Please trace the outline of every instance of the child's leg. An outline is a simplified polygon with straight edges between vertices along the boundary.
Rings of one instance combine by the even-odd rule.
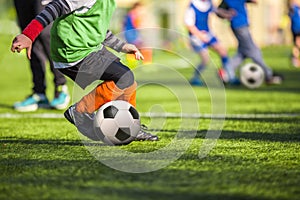
[[[209,54],[208,49],[203,49],[203,50],[199,52],[200,58],[201,58],[201,62],[197,67],[194,72],[194,77],[200,77],[198,76],[202,73],[209,61]]]
[[[221,58],[222,65],[223,67],[227,65],[229,60],[227,50],[218,42],[214,43],[212,46],[213,50],[217,52]]]
[[[110,101],[115,100],[121,99],[130,102],[135,106],[135,96],[136,84],[134,80],[134,76],[132,72],[128,67],[119,62],[112,62],[106,69],[101,76],[99,80],[104,80],[104,82],[96,87],[93,91],[83,97],[77,104],[76,111],[83,113],[92,113],[99,109],[102,105]]]
[[[190,83],[192,85],[198,86],[202,86],[203,84],[203,83],[200,78],[200,74],[204,71],[207,64],[209,60],[208,50],[207,49],[203,49],[203,50],[199,52],[199,54],[201,58],[201,63],[196,67],[198,68],[195,68],[193,77],[191,78]]]
[[[92,113],[99,109],[102,105],[110,101],[115,100],[123,100],[128,102],[134,106],[135,108],[136,104],[136,82],[129,87],[122,90],[116,86],[116,84],[112,81],[106,81],[96,87],[93,91],[86,95],[77,103],[76,110],[81,113]]]
[[[123,90],[122,90],[116,86],[116,84],[112,81],[105,81],[99,85],[93,90],[88,94],[86,95],[77,103],[76,110],[81,113],[92,113],[99,109],[102,105],[110,101],[115,100],[120,96],[123,94]]]
[[[123,90],[123,94],[119,97],[118,96],[118,100],[123,100],[128,102],[135,107],[136,107],[136,92],[137,84],[135,81],[130,87],[126,88]]]
[[[222,67],[225,71],[228,77],[226,78],[229,80],[224,80],[224,77],[222,77],[224,82],[230,81],[228,82],[235,81],[237,79],[235,75],[235,70],[228,64],[229,62],[228,54],[226,49],[218,42],[217,42],[212,45],[213,50],[217,52],[221,58],[222,66]]]
[[[300,62],[299,58],[300,54],[300,35],[298,36],[295,35],[294,38],[294,46],[292,50],[292,61],[294,66],[296,67],[300,67]]]

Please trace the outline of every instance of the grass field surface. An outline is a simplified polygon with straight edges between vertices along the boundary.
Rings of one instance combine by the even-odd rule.
[[[40,109],[33,113],[18,113],[12,109],[13,103],[22,99],[31,92],[32,87],[30,70],[24,53],[14,55],[9,51],[12,36],[0,34],[0,153],[0,199],[112,199],[259,199],[278,199],[297,200],[300,196],[300,70],[289,66],[290,47],[283,46],[263,48],[263,54],[266,62],[285,77],[284,84],[277,86],[263,86],[253,91],[242,86],[225,88],[219,83],[210,87],[191,87],[186,83],[194,70],[187,62],[167,52],[156,51],[154,55],[154,64],[135,70],[139,86],[137,95],[138,109],[142,115],[142,122],[148,125],[149,130],[161,137],[159,142],[133,142],[127,146],[113,147],[90,141],[81,137],[74,127],[63,118],[63,111]],[[98,160],[122,160],[122,154],[112,153],[114,149],[120,149],[136,154],[154,152],[171,144],[174,140],[188,145],[187,149],[176,159],[161,169],[146,173],[128,173],[109,167]],[[212,132],[214,144],[206,156],[200,159],[201,148]],[[163,154],[152,160],[141,160],[146,167],[151,167],[169,158]],[[48,89],[47,94],[50,100],[53,96],[52,76],[48,69],[47,74]],[[75,101],[80,90],[69,81],[69,85]],[[202,116],[222,114],[222,118],[194,117],[192,116]],[[95,156],[91,149],[106,152]],[[198,57],[191,57],[192,63],[196,63]],[[165,113],[173,113],[174,117],[166,117]],[[215,63],[219,62],[217,57],[212,56]],[[208,74],[208,80],[216,80]],[[160,116],[150,117],[153,112]],[[180,146],[172,151],[181,150]],[[182,118],[180,112],[185,114]]]

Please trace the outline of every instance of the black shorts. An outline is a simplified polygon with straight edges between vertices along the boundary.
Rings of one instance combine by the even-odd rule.
[[[82,88],[85,89],[89,85],[98,80],[109,81],[114,81],[120,89],[123,89],[130,86],[134,83],[134,79],[133,74],[129,68],[121,63],[119,58],[109,51],[104,47],[100,50],[90,54],[79,63],[77,65],[67,68],[63,68],[59,69],[62,73],[70,78],[75,82]]]

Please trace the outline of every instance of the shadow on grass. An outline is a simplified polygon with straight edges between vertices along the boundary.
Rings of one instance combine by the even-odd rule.
[[[210,170],[201,169],[200,165],[193,169],[163,169],[159,171],[143,174],[132,174],[120,172],[107,167],[97,161],[92,159],[74,160],[61,159],[41,160],[16,158],[0,160],[0,168],[2,172],[2,184],[5,184],[5,190],[2,190],[1,195],[11,199],[18,199],[18,194],[25,198],[27,194],[34,199],[44,199],[41,197],[51,197],[51,199],[146,199],[170,199],[174,200],[189,199],[222,199],[226,200],[245,199],[251,199],[254,197],[258,200],[267,198],[261,198],[254,194],[249,195],[243,188],[238,189],[239,181],[243,182],[243,180],[232,180],[232,169],[226,166],[233,163],[222,159],[222,166],[227,168],[221,173],[213,168]],[[206,161],[212,164],[216,167],[221,167],[220,158]],[[233,177],[239,178],[248,176],[249,172],[245,170]],[[230,191],[233,187],[240,191],[236,192]],[[249,184],[255,184],[257,180],[253,180]],[[16,192],[14,188],[20,189]]]
[[[236,140],[236,139],[255,140],[275,142],[300,142],[300,134],[298,133],[280,134],[276,133],[272,134],[268,133],[246,132],[227,131],[223,131],[220,137],[220,139]]]
[[[11,109],[13,110],[13,105],[0,103],[0,108]]]
[[[276,168],[276,177],[273,171],[269,171],[268,165],[249,157],[222,154],[209,156],[200,161],[197,152],[185,154],[172,166],[159,171],[143,174],[136,174],[124,173],[107,167],[95,159],[84,150],[76,148],[84,145],[81,140],[70,141],[66,140],[35,140],[10,138],[0,141],[0,145],[10,143],[17,146],[7,150],[8,157],[3,156],[0,160],[0,186],[1,190],[0,199],[143,199],[147,200],[158,199],[186,200],[193,199],[222,199],[226,200],[251,199],[273,199],[269,189],[276,191],[282,187],[282,181],[293,181],[294,173],[286,173],[286,169],[281,167]],[[274,140],[269,134],[259,133],[244,133],[225,131],[221,134],[221,139],[238,139],[242,138],[255,140],[278,141],[288,141],[282,135]],[[54,151],[53,155],[35,144],[50,145],[49,149]],[[204,138],[207,130],[198,130],[197,138]],[[75,148],[56,150],[59,145],[75,146]],[[165,136],[169,137],[174,136],[173,130],[164,130]],[[20,143],[27,145],[33,144],[22,151],[16,144]],[[262,176],[268,178],[264,178],[264,187],[261,187]],[[294,185],[286,190],[292,190],[298,186]],[[252,189],[257,189],[260,193],[253,193]],[[111,155],[117,159],[121,155]],[[35,152],[35,155],[28,155],[29,152]],[[42,152],[37,157],[36,152]],[[192,133],[186,130],[186,134]]]
[[[276,142],[300,142],[300,129],[294,133],[274,133],[252,132],[242,132],[227,130],[223,130],[219,138],[216,139],[238,140],[242,139],[249,140],[265,141]],[[174,138],[174,135],[178,133],[178,130],[164,129],[166,130],[151,130],[150,128],[150,131],[156,131],[161,133],[159,137],[166,139],[170,139]],[[201,138],[203,139],[207,137],[209,133],[208,130],[197,130],[196,138]],[[193,134],[196,132],[191,130],[192,131],[180,131],[186,134]],[[211,130],[210,129],[211,133],[215,133],[219,131],[217,130]],[[166,134],[169,133],[171,134]]]
[[[0,144],[20,144],[39,145],[57,145],[76,146],[108,146],[101,142],[85,141],[84,142],[80,140],[69,141],[67,140],[44,140],[26,139],[17,139],[11,138],[13,139],[0,139]]]

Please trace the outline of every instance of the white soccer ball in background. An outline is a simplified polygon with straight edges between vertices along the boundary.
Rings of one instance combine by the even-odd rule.
[[[111,145],[123,145],[128,144],[134,140],[141,128],[140,123],[140,119],[139,114],[135,108],[129,103],[125,101],[119,100],[115,100],[117,101],[112,101],[105,104],[97,111],[94,122],[94,128],[95,132],[99,138],[101,138],[104,143]]]
[[[241,67],[240,74],[240,79],[243,85],[251,89],[257,88],[261,86],[265,79],[265,77],[263,69],[258,65],[254,63],[249,63]]]

